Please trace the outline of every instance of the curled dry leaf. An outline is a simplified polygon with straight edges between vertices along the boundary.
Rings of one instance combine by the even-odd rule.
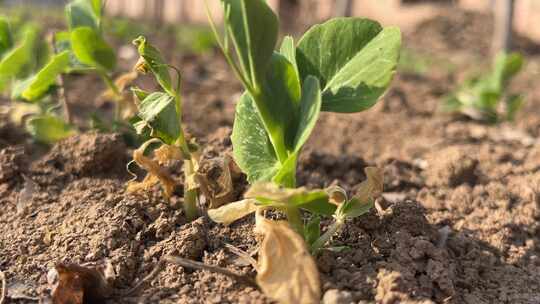
[[[285,221],[273,221],[265,219],[261,214],[257,213],[257,219],[255,232],[263,236],[259,252],[258,273],[256,279],[257,283],[265,294],[280,303],[287,304],[308,304],[319,303],[321,295],[321,289],[319,276],[316,264],[313,258],[310,254],[302,237],[298,234]]]
[[[365,167],[364,171],[366,175],[367,179],[361,183],[357,191],[355,196],[359,201],[364,202],[368,201],[377,197],[382,193],[383,189],[383,171],[381,168],[373,167]]]
[[[339,206],[339,205],[348,200],[348,197],[346,191],[342,188],[338,186],[332,186],[326,189],[326,191],[329,196],[329,202],[331,202],[331,203]]]
[[[154,155],[159,164],[163,165],[170,161],[179,160],[183,160],[184,156],[180,148],[175,146],[164,144],[158,148],[154,151]]]
[[[52,304],[81,304],[104,303],[104,300],[110,297],[113,291],[108,282],[104,274],[98,269],[85,267],[74,264],[57,264],[55,268],[58,280],[52,292]]]
[[[143,190],[147,190],[158,182],[160,182],[163,188],[165,197],[170,198],[174,190],[176,183],[164,167],[161,167],[158,161],[152,159],[144,155],[144,152],[151,143],[158,142],[159,140],[152,139],[146,142],[139,148],[133,152],[133,159],[139,166],[148,172],[148,173],[142,182],[130,181],[127,188],[127,192],[137,192]]]
[[[209,209],[208,212],[209,217],[215,222],[224,224],[225,225],[229,225],[235,221],[244,217],[256,211],[257,209],[256,200],[252,199],[243,200],[224,205],[218,208],[214,209]]]
[[[226,155],[222,158],[215,158],[203,160],[200,164],[196,175],[198,183],[199,182],[201,190],[210,202],[209,209],[217,208],[234,200],[235,198],[235,190],[233,186],[234,163],[230,155]]]

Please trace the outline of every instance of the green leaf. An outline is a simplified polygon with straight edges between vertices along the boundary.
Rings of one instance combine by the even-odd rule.
[[[158,137],[167,144],[173,144],[178,138],[180,134],[180,119],[177,114],[175,98],[165,93],[159,92],[154,92],[149,95],[143,100],[139,106],[139,117],[145,121],[153,130],[153,136]]]
[[[9,23],[4,18],[0,17],[0,58],[2,58],[2,55],[8,51],[13,45],[13,41],[10,29]]]
[[[319,79],[323,91],[322,104],[322,111],[342,112],[346,113],[363,111],[375,104],[378,99],[386,90],[395,72],[399,57],[401,42],[401,34],[399,28],[389,27],[384,29],[376,22],[367,19],[353,18],[337,18],[320,25],[315,26],[306,33],[300,41],[297,50],[297,60],[301,79],[305,79],[309,75],[313,75]]]
[[[321,220],[320,216],[316,215],[314,215],[305,226],[304,231],[304,238],[306,241],[306,243],[310,245],[314,243],[320,236],[320,224]]]
[[[234,43],[240,64],[244,77],[252,87],[256,87],[262,81],[264,73],[270,63],[270,59],[277,41],[278,31],[278,18],[264,0],[221,0],[224,6],[225,16],[225,23]]]
[[[297,124],[297,113],[300,107],[301,91],[300,83],[293,66],[286,58],[278,53],[274,53],[272,57],[270,67],[266,73],[262,94],[254,98],[259,112],[261,116],[275,148],[283,150],[293,150],[294,141]],[[277,155],[283,163],[286,159],[286,155]]]
[[[283,39],[280,49],[280,54],[282,55],[293,65],[296,72],[299,78],[299,73],[297,64],[296,55],[296,48],[294,42],[294,38],[290,36],[285,36]]]
[[[33,118],[28,121],[26,126],[28,131],[37,141],[48,144],[53,143],[73,135],[77,133],[75,129],[56,116],[50,115],[41,115]]]
[[[277,172],[272,179],[276,184],[285,187],[292,188],[296,186],[296,172],[297,158],[298,154],[293,152],[289,157],[281,166]]]
[[[100,32],[101,13],[101,1],[97,0],[74,0],[66,6],[66,16],[67,20],[70,30],[73,30],[79,27],[90,27],[96,31]]]
[[[246,91],[237,103],[234,124],[231,139],[234,147],[233,151],[235,160],[238,165],[247,176],[248,182],[253,183],[259,181],[270,181],[279,169],[280,165],[264,126],[255,106],[254,102],[250,95]]]
[[[343,204],[340,208],[340,212],[346,216],[348,218],[354,218],[362,215],[370,211],[374,206],[374,201],[371,197],[366,203],[366,201],[362,202],[362,201],[355,197],[350,200],[344,203]]]
[[[60,31],[55,33],[55,44],[56,50],[59,54],[64,51],[69,51],[70,63],[68,72],[72,72],[83,71],[91,68],[87,65],[86,65],[79,61],[73,52],[71,45],[71,33],[66,31]]]
[[[524,57],[517,53],[513,53],[509,54],[502,53],[496,56],[494,63],[493,70],[490,79],[490,88],[495,91],[501,91],[507,86],[510,81],[522,68],[524,64]]]
[[[506,100],[506,119],[510,121],[513,121],[518,110],[522,107],[524,103],[524,99],[523,96],[519,95],[510,95]]]
[[[162,55],[159,50],[147,42],[145,37],[140,36],[132,42],[137,46],[139,54],[145,61],[147,65],[154,75],[157,81],[163,89],[171,95],[175,95],[175,91],[171,83],[171,77],[169,72],[169,68]]]
[[[32,77],[26,85],[28,86],[21,93],[22,97],[29,101],[33,101],[38,99],[43,96],[56,81],[57,76],[64,72],[68,68],[70,58],[67,50],[52,57],[47,65],[40,70],[36,75]]]
[[[314,213],[324,215],[331,215],[336,211],[336,206],[330,203],[328,195],[325,190],[309,190],[303,187],[299,188],[286,188],[280,187],[274,183],[262,182],[264,183],[255,183],[245,194],[245,198],[255,198],[261,205],[270,206],[277,208],[282,208],[288,206],[292,206],[306,209]]]
[[[71,32],[71,46],[76,57],[80,62],[103,71],[110,71],[114,69],[116,62],[115,52],[99,34],[95,30],[90,27],[79,27],[72,31]]]
[[[138,87],[132,87],[131,89],[132,93],[136,96],[138,100],[142,102],[149,94],[150,96],[150,92],[143,90]]]
[[[30,26],[25,29],[22,42],[12,49],[4,56],[0,62],[0,92],[7,85],[9,81],[19,75],[27,65],[28,65],[33,61],[32,50],[36,41],[38,32],[36,27]]]
[[[318,119],[320,113],[322,101],[321,96],[321,91],[318,80],[312,76],[308,76],[303,86],[300,113],[300,119],[295,138],[294,145],[295,152],[299,152],[309,137]]]

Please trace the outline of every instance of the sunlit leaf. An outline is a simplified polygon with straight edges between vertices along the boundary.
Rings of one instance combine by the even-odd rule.
[[[255,228],[255,232],[263,236],[259,251],[258,270],[256,279],[257,283],[261,288],[264,294],[280,303],[291,304],[308,304],[319,303],[321,294],[321,286],[317,267],[313,258],[310,254],[302,237],[293,230],[287,223],[282,221],[278,222],[265,219],[258,214]]]
[[[238,165],[247,176],[249,182],[252,183],[258,181],[267,181],[271,180],[278,170],[280,165],[266,131],[252,99],[248,93],[244,93],[237,103],[234,124],[231,139],[234,147],[233,151],[235,160]]]
[[[159,50],[146,41],[146,37],[140,36],[132,42],[137,46],[139,54],[144,60],[147,66],[151,71],[162,88],[171,95],[175,95],[175,90],[172,85],[171,81],[171,77],[169,72],[169,68]]]
[[[75,29],[79,27],[90,27],[95,30],[99,32],[100,31],[101,9],[101,1],[97,0],[75,0],[70,3],[66,5],[66,15],[69,27],[71,30]]]
[[[323,24],[314,26],[300,40],[297,50],[297,60],[301,79],[305,79],[308,75],[313,75],[319,79],[322,89],[322,110],[334,112],[359,112],[372,106],[386,90],[394,74],[399,57],[401,42],[401,35],[398,28],[390,27],[383,29],[377,22],[366,19],[354,18],[336,18]]]
[[[9,82],[11,80],[20,74],[23,69],[33,61],[33,57],[32,50],[36,42],[38,31],[34,26],[27,26],[24,32],[22,41],[4,55],[0,61],[0,91],[2,91]]]
[[[3,54],[7,52],[13,45],[13,41],[11,33],[9,24],[6,19],[0,17],[0,59],[2,58]]]
[[[308,76],[304,83],[302,90],[302,97],[300,103],[300,113],[298,126],[294,142],[294,146],[295,152],[299,152],[309,137],[319,117],[322,102],[321,97],[321,91],[318,80],[312,76]]]
[[[51,115],[43,115],[39,116],[36,116],[29,120],[26,127],[28,131],[37,141],[49,144],[53,143],[71,136],[77,133],[75,129],[71,126],[58,117]]]
[[[114,50],[107,43],[100,34],[90,27],[79,27],[71,31],[71,46],[76,57],[81,63],[106,71],[110,71],[113,70],[116,64],[116,58]]]
[[[26,83],[26,88],[22,91],[21,96],[25,99],[30,101],[34,101],[42,97],[50,88],[50,87],[56,83],[57,76],[64,72],[67,68],[70,60],[68,51],[64,51],[52,57],[47,65],[46,65],[35,75]]]
[[[278,186],[274,183],[269,183],[259,182],[251,186],[244,196],[247,198],[253,198],[260,202],[261,205],[269,206],[278,208],[282,208],[287,206],[291,206],[303,208],[318,214],[332,215],[336,209],[335,205],[329,203],[328,198],[328,194],[323,190],[309,190],[303,187],[291,189],[292,188],[283,188]]]
[[[221,0],[227,13],[225,16],[225,25],[227,26],[237,48],[236,49],[244,77],[253,85],[262,81],[277,41],[278,31],[278,18],[264,0]]]
[[[139,105],[139,112],[138,116],[146,122],[153,130],[155,137],[160,137],[166,144],[173,144],[179,136],[180,132],[180,119],[177,114],[176,109],[176,102],[174,97],[162,92],[154,92],[147,96]]]
[[[252,199],[243,200],[227,204],[224,205],[218,208],[208,210],[208,216],[215,222],[220,223],[225,225],[229,225],[238,220],[256,211],[258,207],[256,206],[257,201]]]

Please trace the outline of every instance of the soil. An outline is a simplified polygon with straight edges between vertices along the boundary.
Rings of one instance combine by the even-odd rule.
[[[323,303],[516,303],[527,304],[540,303],[540,142],[540,90],[538,86],[540,58],[529,53],[527,68],[515,83],[514,89],[527,93],[527,103],[514,124],[485,125],[436,113],[438,101],[462,78],[460,70],[446,71],[438,65],[422,75],[398,73],[391,89],[379,104],[369,111],[351,115],[324,113],[300,160],[298,183],[310,187],[322,187],[337,183],[352,192],[365,179],[363,168],[369,164],[385,167],[385,193],[370,213],[349,223],[333,240],[333,245],[348,247],[340,252],[325,250],[317,257],[323,288]],[[125,170],[131,151],[117,134],[85,133],[58,143],[42,156],[35,156],[35,146],[9,126],[0,128],[0,268],[7,277],[8,297],[43,297],[49,292],[47,274],[56,263],[111,264],[114,271],[113,287],[126,290],[152,271],[162,255],[172,254],[254,276],[253,268],[239,260],[224,245],[229,244],[250,253],[257,245],[253,232],[253,218],[247,218],[228,227],[214,224],[204,217],[188,224],[183,216],[180,194],[164,200],[158,187],[143,195],[127,194],[124,187],[131,177]],[[240,88],[219,56],[207,56],[203,58],[185,57],[181,62],[185,75],[186,120],[190,131],[205,146],[204,159],[211,159],[231,150],[228,137]],[[106,303],[272,303],[260,291],[218,274],[168,265],[151,283],[128,297],[112,299]],[[468,24],[487,24],[485,16],[457,11],[432,19],[429,32],[421,29],[406,35],[405,43],[414,48],[434,37],[433,31],[444,37]],[[478,53],[467,44],[457,44],[442,38],[440,52],[452,55],[456,48],[474,58]],[[488,43],[489,38],[465,31],[460,34],[480,43]],[[239,198],[246,181],[239,179],[235,196]],[[28,299],[17,299],[8,303],[34,303]],[[448,23],[449,15],[458,23]]]

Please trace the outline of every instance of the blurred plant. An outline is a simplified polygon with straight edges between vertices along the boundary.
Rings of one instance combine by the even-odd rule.
[[[524,59],[520,54],[516,53],[507,54],[501,53],[496,57],[491,70],[485,74],[467,80],[454,92],[445,99],[441,107],[442,111],[449,113],[458,113],[466,116],[472,119],[494,123],[506,120],[512,121],[523,103],[523,97],[518,94],[511,94],[507,91],[512,78],[517,75],[524,65]]]
[[[116,65],[115,50],[104,40],[102,23],[103,5],[101,0],[75,0],[66,5],[65,12],[69,30],[55,33],[51,43],[54,52],[47,62],[39,71],[23,80],[18,81],[12,93],[12,99],[24,99],[25,101],[41,105],[56,88],[60,89],[58,97],[63,108],[65,120],[63,121],[57,116],[50,113],[37,114],[27,122],[28,131],[40,141],[49,143],[72,134],[72,132],[62,132],[67,129],[74,130],[70,125],[72,121],[68,102],[63,87],[63,74],[74,73],[95,73],[101,77],[108,89],[102,94],[102,98],[114,101],[115,105],[114,125],[121,122],[122,118],[129,117],[134,110],[134,105],[128,101],[123,89],[138,76],[135,72],[122,75],[115,80],[110,77]],[[55,120],[54,124],[46,125],[41,122],[45,121],[49,122]]]

